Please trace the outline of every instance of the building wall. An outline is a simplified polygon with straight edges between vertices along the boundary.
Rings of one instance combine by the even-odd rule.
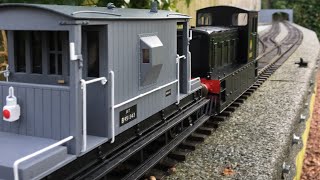
[[[196,15],[196,10],[206,7],[222,5],[236,6],[237,7],[248,9],[256,10],[260,10],[261,8],[261,0],[191,0],[189,7],[187,7],[186,2],[186,0],[178,0],[176,7],[177,11],[179,11],[181,13],[187,14],[191,16],[192,18],[190,21],[192,26],[194,26],[196,21],[195,19]]]

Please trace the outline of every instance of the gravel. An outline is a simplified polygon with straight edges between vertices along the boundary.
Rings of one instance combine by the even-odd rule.
[[[280,31],[279,35],[275,38],[276,42],[280,42],[287,36],[288,32],[288,30],[283,23],[280,23]]]
[[[304,39],[302,44],[283,66],[239,107],[226,121],[222,122],[219,128],[201,144],[198,147],[195,151],[191,152],[186,161],[178,164],[176,173],[166,178],[169,179],[254,179],[260,180],[270,179],[279,179],[281,174],[281,167],[287,155],[288,149],[291,145],[292,130],[297,122],[300,110],[303,105],[303,100],[309,89],[309,81],[312,77],[312,73],[314,68],[320,46],[315,33],[302,27],[298,27],[304,32]],[[308,60],[309,64],[308,68],[299,68],[294,63],[301,57]],[[227,173],[222,173],[227,169]]]
[[[271,26],[270,24],[267,24],[263,25],[259,25],[258,28],[258,32],[261,36],[264,32],[265,33],[270,30]]]

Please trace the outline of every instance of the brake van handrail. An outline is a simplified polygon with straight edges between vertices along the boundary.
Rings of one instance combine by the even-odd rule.
[[[13,166],[14,180],[19,180],[19,176],[18,169],[19,164],[36,156],[45,152],[61,145],[73,139],[73,136],[70,136],[57,142],[53,144],[35,152],[19,159],[15,161]]]
[[[100,11],[74,11],[76,12],[72,12],[71,15],[73,16],[77,14],[86,13],[90,13],[101,14],[110,15],[117,16],[121,16],[121,14],[112,13],[108,12]]]
[[[82,101],[83,107],[82,106],[83,110],[82,109],[83,115],[82,119],[83,121],[82,123],[83,127],[83,132],[82,148],[81,152],[85,152],[87,147],[87,85],[93,83],[98,82],[100,81],[102,85],[104,85],[108,82],[107,81],[106,77],[99,77],[101,78],[97,78],[90,80],[86,81],[83,79],[79,80],[81,81],[81,88],[83,91],[83,103]]]
[[[159,87],[145,93],[139,94],[139,95],[134,97],[130,99],[120,103],[116,105],[114,105],[114,108],[117,108],[133,101],[145,96],[150,94],[154,92],[164,88],[173,84],[177,83],[179,81],[177,80],[173,80],[175,81],[171,81],[171,82],[164,85],[160,86]]]
[[[140,94],[139,95],[134,97],[130,99],[115,105],[114,92],[115,85],[114,84],[114,72],[112,71],[110,71],[111,79],[111,126],[112,138],[111,142],[112,144],[115,140],[115,129],[114,124],[115,120],[114,117],[115,109],[131,102],[145,96],[150,94],[154,92],[169,86],[178,82],[178,79],[177,79],[166,84],[156,88],[150,91]]]
[[[186,59],[186,56],[185,55],[179,56],[178,53],[176,58],[177,70],[177,83],[178,81],[177,88],[177,103],[175,104],[179,104],[180,102],[180,59]]]
[[[110,136],[112,136],[111,143],[114,143],[115,139],[115,134],[114,113],[115,106],[114,105],[115,100],[113,99],[115,99],[114,96],[114,71],[110,71],[111,81],[111,131],[112,135]]]

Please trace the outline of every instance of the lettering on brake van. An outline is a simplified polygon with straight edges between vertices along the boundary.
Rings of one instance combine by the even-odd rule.
[[[137,118],[137,105],[133,105],[135,106],[132,106],[123,110],[119,113],[120,125],[121,126],[122,126],[128,123]]]

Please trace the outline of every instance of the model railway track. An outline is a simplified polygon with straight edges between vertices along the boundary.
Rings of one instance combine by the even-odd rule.
[[[257,59],[261,58],[267,54],[271,51],[276,48],[277,44],[275,39],[280,33],[280,22],[273,22],[272,25],[271,29],[260,37],[258,38],[259,40],[259,56]]]
[[[269,64],[270,59],[271,59],[279,54],[281,54],[281,50],[279,46],[279,44],[276,40],[276,38],[280,33],[280,22],[274,22],[269,32],[265,34],[261,37],[259,37],[259,41],[262,46],[261,51],[259,51],[259,56],[257,57],[257,61],[259,62],[258,66],[258,70],[260,70],[264,67]]]
[[[274,23],[270,31],[261,38],[262,42],[265,46],[265,50],[261,56],[259,56],[258,61],[262,59],[269,58],[268,63],[263,66],[259,69],[257,81],[232,104],[222,112],[218,115],[212,117],[206,121],[197,129],[189,136],[178,145],[168,156],[164,158],[155,166],[149,170],[145,169],[144,171],[145,173],[142,177],[152,179],[163,179],[175,171],[175,164],[182,161],[186,160],[186,157],[190,151],[195,151],[197,144],[204,142],[205,138],[213,133],[215,129],[219,127],[220,122],[224,121],[228,117],[256,90],[280,67],[297,48],[300,45],[303,38],[302,32],[291,24],[287,22],[283,22],[289,33],[280,43],[276,43],[275,39],[280,32],[279,23]]]
[[[266,54],[263,56],[259,56],[257,59],[258,63],[259,77],[261,76],[265,76],[267,74],[265,73],[270,74],[268,69],[276,69],[281,65],[282,65],[284,61],[288,58],[301,43],[302,39],[302,35],[301,31],[288,22],[284,21],[283,23],[284,25],[288,30],[288,34],[280,43],[274,42],[278,44],[277,45],[275,49],[271,50]]]

